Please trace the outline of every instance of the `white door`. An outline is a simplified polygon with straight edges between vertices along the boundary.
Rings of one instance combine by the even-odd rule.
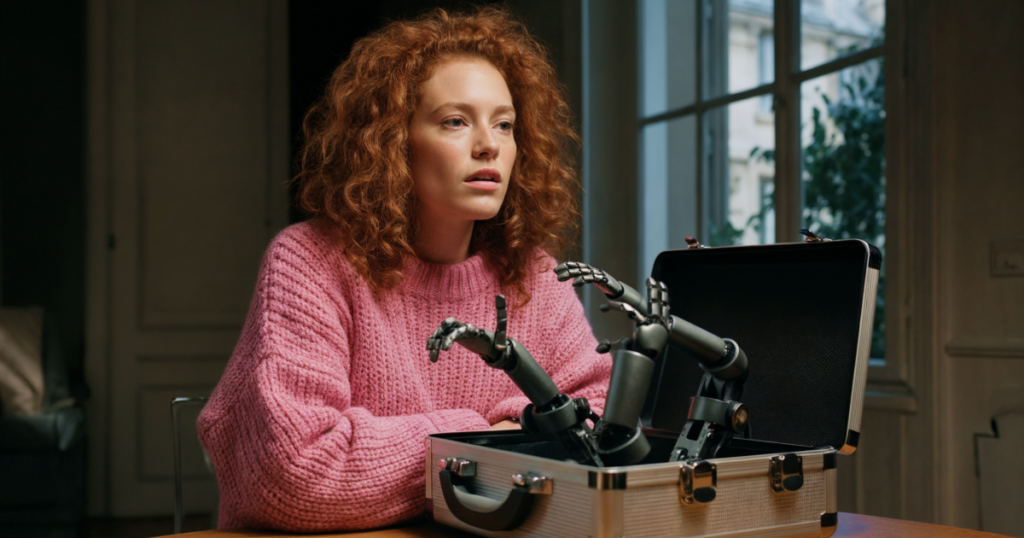
[[[170,401],[175,396],[208,395],[219,378],[236,341],[249,304],[260,259],[269,239],[286,224],[288,175],[287,8],[285,0],[177,0],[173,1],[99,0],[91,8],[91,29],[106,29],[108,112],[107,224],[110,235],[106,262],[108,319],[105,395],[105,437],[92,445],[106,452],[106,507],[102,511],[114,516],[167,515],[174,510]],[[201,461],[193,423],[185,431],[185,509],[208,512],[214,501],[215,484]]]

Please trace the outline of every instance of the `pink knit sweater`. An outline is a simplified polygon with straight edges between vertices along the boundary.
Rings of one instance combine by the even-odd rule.
[[[493,330],[495,322],[494,295],[500,292],[495,276],[479,255],[451,266],[412,261],[405,269],[406,280],[378,303],[338,247],[314,225],[303,223],[289,227],[274,239],[265,255],[247,319],[231,360],[198,421],[200,438],[215,464],[221,495],[220,526],[312,531],[362,529],[389,525],[424,513],[424,480],[425,436],[441,432],[479,430],[520,413],[528,401],[506,376],[457,344],[432,364],[425,348],[428,336],[449,316]],[[589,398],[598,413],[602,409],[612,361],[594,351],[596,343],[581,306],[569,283],[559,283],[551,271],[555,261],[544,254],[528,284],[532,299],[526,306],[509,311],[508,334],[520,340],[565,393]]]

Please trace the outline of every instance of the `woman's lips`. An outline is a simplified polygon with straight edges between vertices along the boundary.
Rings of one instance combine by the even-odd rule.
[[[474,189],[489,191],[493,191],[499,189],[500,183],[488,180],[469,180],[464,183]]]
[[[483,168],[474,173],[466,179],[464,183],[475,189],[487,191],[492,191],[496,190],[500,187],[501,179],[501,174],[497,169],[491,168]]]

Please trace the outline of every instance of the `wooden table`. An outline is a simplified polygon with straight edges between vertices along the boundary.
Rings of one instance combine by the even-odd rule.
[[[858,537],[901,538],[989,538],[1004,536],[990,533],[945,526],[846,513],[840,513],[838,529],[834,538]],[[314,536],[324,537],[365,538],[475,538],[475,536],[431,521],[424,521],[413,525],[361,532],[323,534]],[[210,530],[170,536],[175,537],[202,538],[264,538],[286,536],[311,536],[265,531],[222,531]]]

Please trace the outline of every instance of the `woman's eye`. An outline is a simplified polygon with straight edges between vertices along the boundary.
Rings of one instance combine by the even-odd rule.
[[[461,127],[465,125],[465,121],[461,118],[451,118],[443,121],[443,125],[451,127]]]
[[[503,121],[498,124],[499,129],[508,131],[512,130],[513,125],[512,122],[508,121]]]

